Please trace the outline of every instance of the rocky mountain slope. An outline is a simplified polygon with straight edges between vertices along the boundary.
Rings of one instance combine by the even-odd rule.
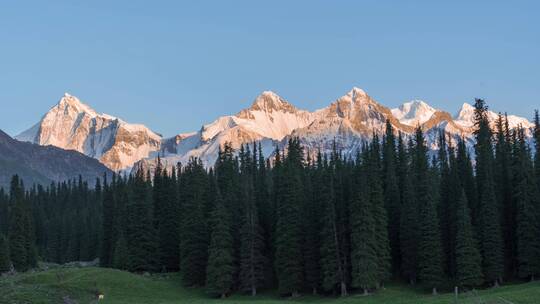
[[[68,149],[73,149],[98,159],[108,167],[114,170],[127,170],[136,164],[152,167],[158,155],[168,167],[180,162],[186,163],[191,157],[198,157],[207,165],[211,166],[216,160],[219,147],[226,142],[232,143],[233,148],[238,148],[243,144],[257,142],[261,144],[265,156],[270,156],[276,146],[284,146],[289,136],[298,136],[307,149],[313,151],[330,151],[334,142],[345,153],[354,153],[364,141],[369,140],[374,134],[382,134],[387,118],[391,122],[397,132],[400,131],[406,135],[411,134],[418,125],[425,130],[429,146],[433,149],[437,148],[436,139],[441,129],[452,139],[465,138],[469,144],[473,145],[473,107],[465,103],[455,115],[433,108],[423,101],[416,100],[406,103],[393,110],[378,103],[364,91],[358,88],[352,88],[349,92],[326,107],[312,112],[297,108],[287,101],[273,92],[265,91],[255,99],[251,106],[234,115],[223,116],[208,124],[204,125],[198,131],[179,135],[169,138],[164,138],[143,126],[129,124],[106,114],[98,114],[75,97],[66,94],[55,107],[50,110],[38,124],[16,137],[20,140],[33,142],[42,145],[53,145]],[[524,118],[510,115],[509,120],[511,128],[521,125],[525,128],[532,128],[533,124]],[[490,117],[494,123],[499,115],[490,111]]]
[[[103,177],[103,174],[112,174],[112,172],[97,160],[75,151],[69,151],[53,146],[42,146],[30,143],[17,141],[5,133],[0,130],[0,187],[9,187],[10,179],[14,174],[18,174],[23,180],[27,186],[34,184],[48,185],[52,181],[64,181],[70,179],[74,179],[81,175],[83,179],[93,185],[97,177]]]
[[[38,123],[26,131],[15,137],[17,140],[30,142],[45,146],[50,145],[69,150],[74,150],[99,160],[109,168],[113,170],[120,170],[128,168],[141,159],[147,157],[154,151],[159,150],[161,143],[161,136],[153,132],[143,125],[129,124],[118,118],[105,114],[99,114],[77,98],[66,93],[54,107],[49,110]]]

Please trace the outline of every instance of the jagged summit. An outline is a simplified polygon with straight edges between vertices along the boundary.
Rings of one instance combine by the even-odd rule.
[[[273,91],[264,91],[254,99],[250,106],[234,115],[222,116],[202,126],[198,131],[165,138],[142,125],[131,124],[105,114],[99,114],[76,97],[66,93],[54,107],[35,126],[15,137],[19,140],[45,145],[52,145],[65,149],[76,150],[97,159],[113,170],[128,170],[140,161],[150,164],[160,155],[163,162],[173,166],[178,162],[186,163],[191,157],[199,157],[207,167],[213,165],[220,147],[228,141],[234,149],[239,149],[242,144],[261,143],[265,157],[269,156],[276,146],[284,146],[290,136],[298,136],[308,151],[330,152],[334,141],[343,153],[354,153],[375,134],[383,135],[388,120],[396,131],[408,136],[414,133],[415,127],[421,127],[426,133],[426,140],[430,148],[436,149],[437,138],[442,130],[451,138],[466,138],[468,144],[473,144],[474,106],[465,103],[453,118],[449,113],[434,108],[422,100],[409,101],[394,109],[390,109],[379,103],[360,88],[354,87],[344,95],[331,102],[327,107],[314,111],[300,110]],[[510,128],[520,126],[530,128],[534,125],[526,119],[508,115]],[[498,117],[498,113],[488,112],[489,118],[494,123]]]
[[[256,97],[251,106],[248,110],[269,112],[276,111],[294,111],[297,109],[293,105],[288,102],[277,94],[272,91],[263,91],[260,95]]]
[[[421,125],[429,120],[437,110],[432,107],[425,102],[421,100],[413,100],[403,104],[397,108],[391,110],[393,115],[402,123],[406,125],[413,126]]]
[[[50,145],[69,150],[75,150],[88,156],[96,158],[112,170],[121,170],[130,167],[141,158],[148,157],[151,152],[159,149],[161,137],[144,126],[140,125],[129,124],[113,116],[98,113],[75,96],[65,93],[58,103],[50,109],[36,125],[16,136],[17,140],[30,142],[42,145]]]

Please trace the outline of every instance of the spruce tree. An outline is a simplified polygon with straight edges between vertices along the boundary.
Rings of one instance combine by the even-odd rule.
[[[103,267],[111,267],[112,263],[114,246],[115,216],[116,210],[114,194],[112,188],[115,184],[116,177],[113,174],[113,184],[108,186],[106,176],[104,176],[104,182],[102,214],[102,239],[101,244],[100,265]]]
[[[540,115],[538,110],[536,110],[534,120],[535,124],[534,131],[535,155],[535,168],[537,184],[537,188],[540,192]]]
[[[400,242],[401,264],[401,273],[411,284],[415,284],[418,277],[418,250],[419,228],[419,219],[418,204],[414,193],[413,180],[415,176],[409,167],[408,154],[401,152],[400,162],[404,163],[405,168],[402,169],[402,204],[400,220]],[[410,147],[411,157],[414,156],[412,144],[409,144]]]
[[[516,204],[516,238],[517,248],[518,276],[521,278],[527,278],[534,279],[535,275],[540,273],[540,241],[538,236],[540,235],[538,219],[538,206],[536,202],[538,198],[532,163],[528,146],[525,140],[524,130],[521,128],[517,131],[518,135],[514,146],[514,158],[513,171],[514,197]]]
[[[352,286],[356,288],[361,288],[366,295],[369,290],[375,288],[379,283],[378,260],[376,247],[375,230],[375,224],[371,210],[372,209],[364,193],[359,193],[351,205],[351,236],[352,250],[351,254],[352,266]]]
[[[303,276],[302,237],[302,222],[300,213],[302,202],[303,189],[301,184],[303,167],[303,152],[298,139],[294,138],[289,140],[287,148],[288,153],[280,170],[279,175],[276,176],[277,185],[275,191],[276,195],[277,213],[275,249],[275,267],[278,280],[278,290],[281,295],[288,295],[297,296],[303,287]]]
[[[12,207],[9,232],[10,258],[16,271],[25,271],[37,265],[36,252],[34,246],[34,234],[32,224],[32,216],[24,196],[24,187],[18,176],[16,174],[12,179],[11,184],[10,199]]]
[[[479,236],[483,261],[483,268],[484,276],[487,281],[492,282],[497,286],[503,276],[504,268],[503,242],[500,221],[501,218],[495,194],[493,175],[493,160],[492,135],[487,114],[487,107],[482,99],[476,99],[475,106],[475,131],[476,143],[475,147],[476,157],[476,178],[479,192],[478,220],[477,224],[479,232]]]
[[[240,286],[242,290],[248,292],[253,296],[257,295],[257,290],[264,282],[264,269],[266,261],[263,254],[264,246],[264,238],[262,234],[259,217],[258,206],[255,198],[253,181],[256,177],[256,169],[253,165],[255,159],[246,160],[251,157],[245,154],[245,158],[242,163],[241,178],[243,186],[242,196],[244,203],[243,213],[244,213],[243,221],[240,232]]]
[[[400,190],[398,184],[397,163],[396,146],[396,142],[393,128],[389,120],[386,121],[386,131],[383,143],[383,153],[382,157],[383,163],[383,174],[384,196],[386,211],[388,215],[388,235],[390,246],[392,260],[393,272],[396,273],[400,267],[400,251],[399,236],[400,214],[401,203]]]
[[[233,252],[233,239],[231,233],[232,225],[230,215],[219,197],[214,210],[211,215],[210,225],[211,229],[210,243],[208,251],[208,262],[206,270],[206,289],[209,294],[213,296],[219,296],[224,299],[231,291],[233,284],[234,267]]]
[[[10,259],[8,242],[6,238],[1,234],[0,235],[0,274],[7,272],[11,270],[11,263]]]
[[[471,222],[470,213],[465,193],[463,190],[457,205],[456,216],[455,256],[456,262],[456,280],[459,286],[468,287],[480,286],[483,282],[481,263],[481,257],[477,240],[474,234],[474,229]]]
[[[384,200],[381,173],[381,158],[379,140],[375,135],[367,154],[366,165],[366,172],[368,179],[367,183],[369,191],[368,195],[375,224],[375,248],[377,256],[378,278],[380,284],[389,279],[391,274],[391,258],[389,241],[388,236],[388,218],[384,204]]]
[[[184,284],[189,287],[194,286],[204,286],[208,253],[209,234],[207,230],[207,225],[204,212],[205,196],[208,180],[204,169],[199,159],[191,159],[184,170],[181,180],[181,193],[182,203],[180,237],[180,267]]]
[[[156,271],[158,267],[158,256],[156,253],[157,245],[153,217],[151,189],[151,183],[145,178],[145,174],[143,170],[139,168],[136,173],[130,185],[131,191],[129,207],[127,206],[128,219],[126,230],[126,235],[130,256],[130,270],[135,272],[148,271]]]
[[[437,287],[442,283],[444,275],[442,264],[442,248],[439,222],[435,204],[430,190],[428,170],[429,168],[427,157],[427,149],[425,145],[422,129],[418,128],[416,131],[415,141],[414,162],[415,166],[413,168],[416,179],[416,198],[418,203],[419,213],[418,267],[418,277],[425,284],[433,288],[433,293],[437,294]]]

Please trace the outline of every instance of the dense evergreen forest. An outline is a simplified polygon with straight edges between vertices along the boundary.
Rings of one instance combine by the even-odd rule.
[[[248,145],[235,152],[229,145],[223,146],[214,167],[208,170],[195,158],[170,170],[158,165],[153,173],[139,169],[134,175],[98,180],[94,190],[81,180],[26,188],[16,175],[8,191],[0,190],[0,272],[9,270],[12,264],[17,271],[24,271],[36,266],[38,260],[60,263],[99,258],[101,266],[139,272],[181,272],[185,286],[204,287],[211,296],[224,297],[236,292],[256,295],[259,290],[278,289],[282,296],[293,296],[303,293],[347,295],[350,291],[370,293],[384,286],[385,282],[399,278],[434,291],[451,286],[470,288],[502,284],[508,280],[533,280],[540,272],[540,152],[540,123],[537,111],[535,117],[534,141],[529,143],[523,128],[510,130],[504,115],[500,115],[494,130],[490,128],[485,101],[478,99],[475,104],[476,140],[474,151],[469,151],[464,141],[453,142],[440,133],[438,150],[430,153],[420,128],[410,137],[395,133],[389,121],[384,136],[376,136],[353,156],[343,156],[337,147],[329,155],[305,153],[298,139],[290,139],[284,152],[277,149],[270,161],[264,158],[258,145]]]

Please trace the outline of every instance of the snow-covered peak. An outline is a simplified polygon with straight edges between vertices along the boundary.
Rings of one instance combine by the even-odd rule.
[[[470,128],[474,126],[474,114],[475,110],[474,106],[464,102],[459,112],[455,115],[454,119],[455,123],[461,126]],[[519,127],[527,128],[531,128],[535,125],[525,118],[513,115],[507,115],[508,120],[509,128],[513,129]],[[500,115],[493,111],[488,111],[488,118],[493,126],[498,119]]]
[[[362,89],[357,87],[353,87],[349,93],[347,94],[353,98],[353,100],[357,98],[358,97],[366,97],[367,95],[367,93]]]
[[[36,125],[16,136],[17,140],[30,142],[42,145],[50,145],[69,150],[76,150],[88,156],[96,158],[112,170],[121,170],[129,167],[142,158],[147,157],[150,153],[159,149],[161,137],[143,125],[127,123],[115,117],[104,114],[99,114],[93,109],[71,94],[65,93],[58,103],[49,110]]]
[[[256,97],[251,106],[248,110],[255,111],[271,112],[276,111],[294,111],[297,109],[293,105],[288,102],[272,91],[263,91],[260,95]]]
[[[79,113],[85,113],[93,117],[97,116],[98,115],[95,110],[94,110],[76,97],[66,92],[62,98],[60,100],[56,106],[57,109],[63,111],[68,111],[66,110],[71,109]]]
[[[420,125],[428,121],[433,115],[437,110],[430,106],[425,102],[421,100],[413,100],[403,104],[397,108],[391,110],[392,114],[403,124],[411,126],[415,126]]]

